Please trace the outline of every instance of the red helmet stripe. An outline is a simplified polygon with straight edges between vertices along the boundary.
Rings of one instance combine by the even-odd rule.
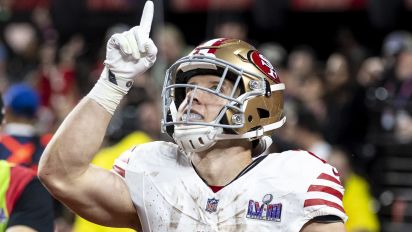
[[[221,38],[223,39],[219,39],[212,44],[211,46],[218,46],[222,44],[229,39],[225,38]],[[211,48],[207,53],[215,54],[213,53],[215,53],[217,49],[216,48]]]

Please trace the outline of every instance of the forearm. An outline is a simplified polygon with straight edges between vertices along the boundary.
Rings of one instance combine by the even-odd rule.
[[[43,183],[50,189],[51,185],[60,184],[57,182],[69,182],[83,174],[87,169],[96,152],[98,151],[104,137],[106,129],[111,118],[111,114],[109,113],[101,106],[92,99],[85,97],[71,112],[66,118],[55,134],[45,150],[39,164],[39,176]]]

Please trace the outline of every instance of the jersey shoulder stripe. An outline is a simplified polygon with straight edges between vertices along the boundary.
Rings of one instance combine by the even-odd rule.
[[[343,194],[339,191],[331,187],[320,185],[310,185],[308,192],[322,192],[327,193],[336,197],[340,200],[342,200],[343,196]]]
[[[342,205],[334,202],[322,199],[307,199],[306,201],[305,199],[304,206],[305,208],[311,206],[316,206],[320,205],[321,206],[323,205],[338,209],[340,211],[343,213],[345,213],[344,209]]]
[[[343,197],[344,189],[339,179],[339,174],[335,168],[326,163],[322,171],[315,180],[313,180],[307,190],[307,194],[304,203],[304,208],[315,206],[326,206],[331,207],[345,213],[342,201]]]

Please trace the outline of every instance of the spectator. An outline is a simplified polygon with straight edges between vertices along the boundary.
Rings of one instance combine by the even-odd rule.
[[[163,84],[164,74],[167,68],[176,60],[186,53],[188,49],[184,36],[182,32],[179,28],[174,25],[170,23],[166,23],[166,24],[156,29],[154,36],[154,40],[158,45],[159,53],[158,60],[154,66],[151,72],[151,77],[154,81],[156,86],[156,90],[160,92]]]
[[[25,84],[16,84],[9,87],[9,88],[4,95],[5,109],[5,121],[6,123],[0,135],[0,159],[6,160],[32,168],[33,170],[37,170],[37,166],[41,155],[51,136],[50,134],[41,135],[37,133],[36,128],[37,112],[39,108],[39,95],[33,88]]]
[[[296,100],[301,92],[301,83],[310,75],[315,72],[317,64],[316,55],[312,48],[305,46],[299,46],[291,51],[288,57],[287,66],[287,75],[284,79],[286,83],[284,84],[288,86],[288,90],[286,91],[286,95],[290,97],[290,100]]]
[[[315,154],[319,157],[325,160],[328,160],[331,150],[331,146],[324,138],[322,132],[321,126],[318,119],[314,116],[315,115],[303,106],[299,106],[297,110],[296,114],[296,123],[294,126],[293,140],[292,142],[296,144],[301,148],[305,150],[309,151]]]
[[[337,144],[348,148],[352,153],[361,155],[369,122],[367,107],[365,105],[365,90],[356,83],[355,76],[351,76],[350,66],[346,57],[338,53],[332,53],[327,60],[325,70],[326,91],[325,99],[327,110],[324,134],[327,141],[332,144]]]
[[[244,14],[243,14],[239,12],[223,12],[215,16],[216,23],[214,26],[213,36],[217,38],[233,38],[242,40],[246,40],[248,35],[248,26],[244,19]]]
[[[36,177],[36,172],[30,169],[8,162],[4,160],[0,160],[0,232],[6,231],[9,232],[31,232],[40,231],[49,232],[53,231],[53,201],[50,195]],[[0,106],[1,110],[0,115],[0,122],[3,122],[3,115],[4,111],[3,102],[0,96]]]
[[[393,69],[386,70],[383,75],[385,75],[376,90],[383,93],[383,95],[377,95],[377,100],[380,101],[381,109],[381,126],[386,134],[395,139],[393,142],[402,143],[407,143],[412,141],[412,82],[412,45],[401,50],[398,55]]]

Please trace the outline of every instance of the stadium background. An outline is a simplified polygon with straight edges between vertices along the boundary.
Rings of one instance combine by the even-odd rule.
[[[315,53],[317,62],[323,69],[331,55],[336,52],[344,53],[349,40],[364,50],[364,58],[371,57],[384,58],[384,43],[390,33],[397,31],[412,31],[412,0],[276,0],[228,0],[224,1],[210,0],[163,0],[154,0],[155,8],[154,30],[164,27],[165,22],[175,25],[182,33],[187,48],[216,35],[215,27],[222,22],[233,21],[241,23],[247,30],[247,40],[257,46],[270,42],[281,44],[288,55],[301,45],[307,46]],[[33,83],[32,71],[40,69],[39,58],[24,58],[7,43],[7,28],[14,23],[27,23],[34,25],[39,46],[51,41],[56,50],[61,51],[77,34],[83,43],[80,53],[72,58],[74,74],[72,87],[75,97],[69,97],[69,108],[90,89],[93,78],[89,78],[89,73],[98,73],[101,52],[107,38],[108,29],[115,25],[134,25],[138,23],[144,0],[24,0],[0,0],[0,40],[3,47],[1,61],[7,67],[2,69],[0,90],[5,91],[11,83],[28,80]],[[352,148],[343,141],[337,142],[351,153],[356,163],[354,168],[369,182],[374,200],[374,209],[379,217],[382,231],[412,231],[412,134],[401,140],[393,138],[396,132],[389,130],[378,129],[383,110],[375,105],[388,103],[380,99],[374,99],[373,103],[364,105],[370,107],[367,111],[368,115],[352,115],[351,119],[364,118],[368,124],[362,140],[364,146]],[[125,131],[123,124],[135,119],[119,116],[113,120],[111,139],[107,144],[113,144],[122,138],[133,129],[142,129],[137,126]],[[37,11],[37,16],[49,14],[51,22],[42,28],[34,18]],[[409,91],[403,111],[410,113],[411,94]],[[41,124],[46,131],[51,133],[60,120],[56,119],[53,126]],[[374,90],[385,85],[378,81],[366,87]],[[27,67],[27,72],[17,73],[11,68]],[[69,109],[63,109],[55,118],[63,117]],[[279,65],[287,67],[288,60],[285,56]],[[12,62],[20,57],[19,67]],[[130,100],[135,106],[138,100]],[[40,95],[45,89],[39,88]],[[408,42],[408,38],[398,43]],[[54,107],[45,103],[44,107]],[[400,81],[410,83],[409,79]],[[62,59],[56,58],[56,64]],[[406,127],[412,127],[410,122]],[[411,48],[405,47],[406,52]]]

